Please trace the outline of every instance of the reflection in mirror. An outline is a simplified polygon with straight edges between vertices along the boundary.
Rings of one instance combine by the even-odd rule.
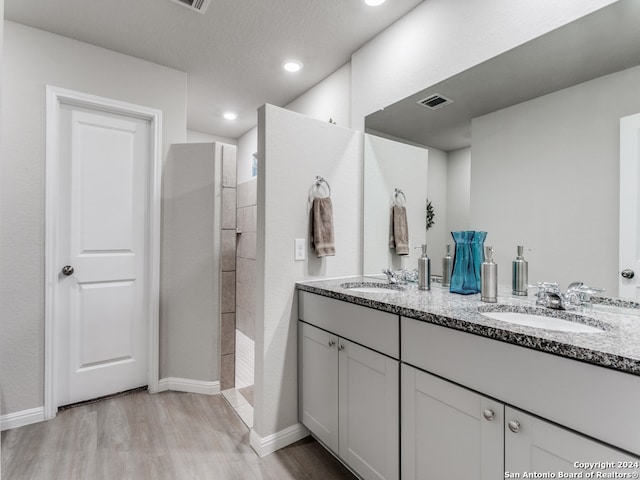
[[[364,247],[363,251],[364,263],[364,271],[366,275],[380,275],[383,269],[389,268],[395,270],[406,268],[410,270],[416,267],[420,251],[415,248],[426,242],[426,194],[428,158],[428,152],[425,148],[417,147],[365,134],[364,152],[367,160],[364,170],[364,182],[374,194],[368,196],[364,205]],[[391,234],[391,208],[395,200],[406,208],[410,255],[398,255],[394,249],[390,248],[389,241]],[[403,195],[395,196],[395,189],[400,189]]]
[[[622,0],[418,93],[367,117],[366,132],[429,148],[429,163],[436,155],[444,159],[444,203],[437,210],[437,221],[445,225],[442,243],[451,243],[449,232],[458,228],[488,231],[486,243],[494,246],[500,285],[509,285],[511,281],[511,261],[515,258],[517,245],[525,245],[529,269],[529,282],[557,281],[563,289],[572,281],[582,281],[590,286],[606,288],[609,296],[618,296],[619,168],[620,118],[640,112],[640,30],[636,27],[640,13],[640,2]],[[435,93],[451,98],[454,102],[434,111],[417,102]],[[377,194],[376,187],[364,181],[364,203]],[[431,250],[432,268],[438,266],[443,253]],[[463,196],[455,183],[468,184],[467,201]],[[468,162],[468,168],[461,168],[463,156]],[[431,198],[430,183],[425,194]],[[363,262],[367,273],[368,261],[366,256]],[[370,161],[365,154],[365,170]],[[365,237],[365,246],[373,239]]]
[[[466,229],[468,225],[469,199],[469,148],[448,154],[436,149],[427,150],[422,146],[416,146],[368,134],[365,138],[364,188],[365,192],[364,219],[363,275],[379,275],[384,268],[414,270],[417,266],[417,261],[421,254],[420,246],[425,242],[428,246],[428,254],[432,258],[431,269],[433,275],[441,275],[441,263],[439,259],[444,256],[447,244],[453,244],[450,234],[451,230]],[[407,197],[407,205],[411,252],[410,256],[397,256],[389,246],[389,211],[394,188],[402,185]],[[435,216],[433,226],[426,231],[426,200],[431,202]]]

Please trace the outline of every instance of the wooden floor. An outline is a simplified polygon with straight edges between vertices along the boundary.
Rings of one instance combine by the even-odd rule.
[[[242,480],[265,479],[281,480],[332,479],[356,479],[351,473],[310,437],[261,459],[249,448],[249,431],[221,395],[209,396],[185,393],[167,392],[151,395],[145,391],[131,394],[65,410],[53,420],[2,432],[2,478],[8,480],[120,480],[171,479]]]

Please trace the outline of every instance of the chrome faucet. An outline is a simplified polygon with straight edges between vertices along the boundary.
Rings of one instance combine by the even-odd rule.
[[[568,287],[565,297],[569,304],[579,307],[591,307],[591,298],[593,294],[604,292],[605,289],[594,288],[586,285],[582,282],[573,282]]]
[[[537,295],[536,304],[547,308],[560,309],[564,309],[561,292],[558,284],[554,282],[538,282],[538,284],[531,287],[537,288]]]
[[[591,296],[596,293],[605,291],[602,289],[598,289],[587,286],[582,282],[574,282],[570,284],[565,294],[562,294],[557,283],[553,282],[540,282],[535,286],[538,290],[536,304],[548,308],[562,310],[572,310],[581,307],[589,307],[591,304]]]
[[[398,284],[399,280],[395,273],[391,270],[387,268],[388,269],[383,269],[382,271],[387,277],[388,282],[391,284]]]

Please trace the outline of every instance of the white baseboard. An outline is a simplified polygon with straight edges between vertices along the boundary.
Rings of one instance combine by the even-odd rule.
[[[251,429],[250,436],[250,445],[259,456],[263,457],[304,438],[310,433],[306,427],[298,423],[278,432],[262,437],[259,436],[255,429]]]
[[[160,379],[158,387],[158,392],[170,390],[191,393],[210,395],[220,394],[220,381],[215,381],[211,382],[194,380],[171,377]]]
[[[44,406],[12,413],[3,415],[0,418],[0,430],[2,431],[20,427],[35,423],[41,422],[45,420]]]

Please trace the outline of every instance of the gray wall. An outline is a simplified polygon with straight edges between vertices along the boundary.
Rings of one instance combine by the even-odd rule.
[[[430,151],[423,147],[413,146],[372,135],[364,134],[364,187],[365,200],[363,204],[363,271],[365,275],[381,275],[383,269],[389,268],[395,270],[406,268],[410,270],[416,268],[418,259],[421,255],[420,245],[426,243],[425,200],[428,195],[427,187],[430,162]],[[391,207],[394,197],[395,188],[401,189],[405,196],[398,201],[406,207],[410,251],[408,255],[397,255],[394,249],[389,248]]]
[[[208,382],[220,381],[222,389],[233,386],[234,380],[235,281],[236,201],[235,146],[212,143],[191,143],[171,146],[164,173],[163,190],[161,320],[161,378],[176,378]]]
[[[257,252],[257,288],[255,352],[256,358],[255,385],[255,434],[263,438],[297,424],[297,305],[294,282],[306,279],[352,275],[361,270],[362,176],[363,134],[272,106],[266,105],[259,110],[259,144]],[[293,239],[305,238],[308,246],[309,222],[308,193],[317,175],[324,177],[331,185],[334,210],[336,256],[318,258],[307,248],[307,261],[294,261]]]
[[[431,203],[434,210],[434,224],[426,235],[428,247],[428,252],[431,259],[431,269],[432,275],[442,275],[442,258],[445,254],[445,244],[449,243],[450,235],[447,229],[447,195],[448,187],[447,183],[448,173],[448,167],[447,154],[440,150],[429,147],[428,175],[427,188],[427,198]],[[424,214],[426,215],[426,209],[423,209]],[[417,263],[411,268],[416,268]]]
[[[471,148],[466,148],[454,151],[448,153],[447,170],[447,232],[462,230],[467,230],[471,228],[469,216],[470,206],[471,154]],[[452,244],[452,252],[454,242],[449,232],[447,238],[447,243]]]
[[[181,72],[11,22],[4,22],[4,55],[2,83],[2,139],[0,187],[0,294],[0,366],[2,414],[10,413],[44,406],[44,302],[45,142],[45,88],[47,84],[160,109],[163,113],[163,141],[165,154],[170,144],[185,141],[186,75]]]
[[[162,209],[162,234],[161,331],[161,377],[187,378],[204,381],[218,380],[219,360],[217,352],[219,326],[220,306],[220,207],[222,195],[220,161],[216,162],[215,144],[193,144],[172,145],[164,171]]]
[[[529,282],[558,281],[564,289],[571,281],[578,280],[593,286],[606,288],[609,295],[617,295],[618,284],[619,146],[619,118],[640,112],[640,66],[619,73],[610,75],[475,119],[472,126],[473,137],[471,171],[471,227],[488,231],[487,244],[494,244],[496,260],[500,267],[500,283],[510,283],[510,265],[516,253],[516,245],[523,244],[532,250],[527,255],[529,262]]]

